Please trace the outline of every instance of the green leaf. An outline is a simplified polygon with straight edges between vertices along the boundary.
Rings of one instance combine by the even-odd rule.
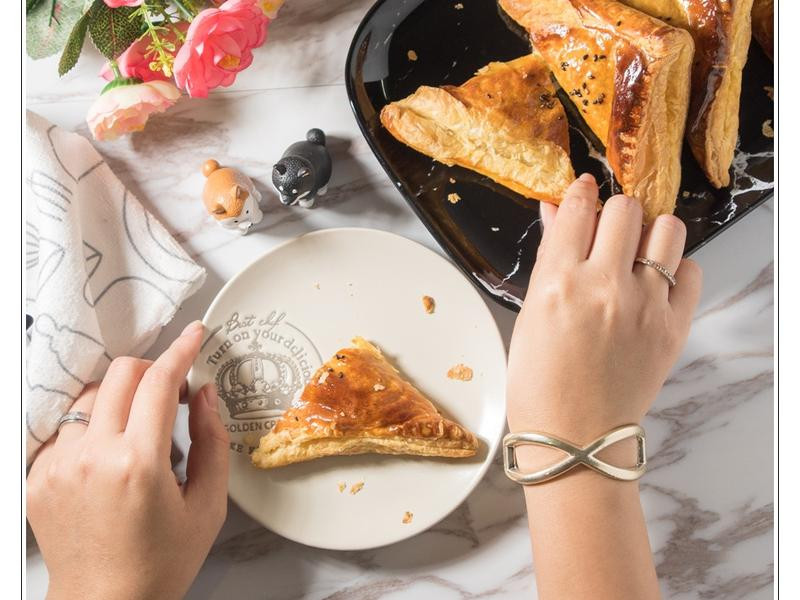
[[[29,56],[34,59],[40,59],[57,53],[64,47],[69,36],[75,25],[83,14],[84,0],[48,0],[36,2],[26,16],[26,49]]]
[[[117,77],[110,82],[101,90],[101,95],[114,88],[140,84],[142,83],[142,80],[137,78],[121,78]]]
[[[74,27],[70,35],[62,52],[58,67],[59,76],[63,76],[73,68],[77,62],[81,53],[89,23],[89,14],[87,13],[80,18]]]
[[[26,0],[26,14],[28,13],[39,4],[42,0]]]
[[[143,28],[143,21],[140,15],[130,16],[138,9],[134,7],[128,7],[110,8],[103,2],[96,2],[89,11],[89,23],[88,27],[93,43],[102,54],[109,60],[114,60],[132,44],[141,35]]]

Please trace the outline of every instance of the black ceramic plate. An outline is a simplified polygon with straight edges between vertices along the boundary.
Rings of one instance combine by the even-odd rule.
[[[431,233],[465,273],[501,303],[517,311],[525,294],[540,235],[538,204],[472,171],[440,164],[395,140],[378,122],[382,106],[412,93],[421,85],[461,84],[490,61],[509,61],[531,51],[524,33],[508,22],[494,0],[379,0],[368,12],[356,32],[347,57],[346,72],[347,91],[360,128],[382,166]],[[682,157],[683,176],[676,214],[687,224],[687,255],[696,250],[768,198],[773,192],[773,139],[765,136],[761,126],[773,117],[773,103],[765,87],[773,85],[773,65],[754,42],[744,71],[740,121],[740,140],[732,170],[732,187],[718,190],[710,186],[687,148]],[[570,120],[571,156],[576,173],[592,172],[600,183],[603,200],[619,189],[580,118],[571,113],[571,101],[564,100]],[[455,191],[462,200],[452,205],[446,197]],[[409,50],[416,54],[416,60],[409,59]]]

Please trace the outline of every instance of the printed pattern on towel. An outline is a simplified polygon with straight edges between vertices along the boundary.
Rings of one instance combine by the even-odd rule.
[[[143,354],[180,305],[205,279],[205,271],[196,264],[116,177],[91,144],[81,136],[60,129],[28,111],[27,153],[29,169],[25,176],[26,228],[26,313],[35,320],[27,332],[26,423],[28,434],[27,454],[29,462],[39,446],[55,432],[58,421],[88,382],[101,379],[114,356]]]

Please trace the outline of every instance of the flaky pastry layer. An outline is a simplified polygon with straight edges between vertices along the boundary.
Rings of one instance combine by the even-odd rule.
[[[581,116],[606,148],[606,157],[625,193],[642,201],[646,221],[650,222],[659,214],[673,212],[679,190],[681,171],[680,161],[682,140],[689,103],[690,73],[694,44],[688,33],[619,3],[607,0],[500,0],[500,5],[512,19],[528,30],[534,47],[548,64],[563,90],[567,93]]]
[[[549,76],[549,69],[538,56],[530,55],[506,63],[494,62],[484,67],[471,79],[462,85],[437,87],[422,86],[412,95],[383,107],[380,117],[382,124],[397,139],[416,150],[450,166],[458,165],[482,174],[528,198],[558,203],[574,177],[569,155],[568,123]]]
[[[341,437],[337,436],[323,437],[301,435],[293,437],[291,432],[283,431],[268,439],[252,457],[253,465],[262,468],[272,468],[329,456],[342,455],[353,455],[373,453],[396,455],[408,455],[457,458],[473,456],[476,449],[458,440],[392,437]]]
[[[746,62],[751,36],[751,12],[754,0],[627,0],[622,0],[628,5],[688,31],[694,40],[695,50],[692,72],[691,98],[686,131],[686,138],[693,153],[712,185],[719,188],[730,184],[729,174],[738,135],[742,71]]]

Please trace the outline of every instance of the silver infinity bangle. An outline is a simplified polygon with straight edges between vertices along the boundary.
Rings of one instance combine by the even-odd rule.
[[[531,485],[546,482],[582,464],[612,479],[624,481],[638,480],[646,471],[646,458],[645,431],[640,425],[630,424],[614,429],[585,446],[581,447],[554,436],[539,432],[508,433],[503,440],[503,456],[505,473],[511,480],[524,485]],[[517,462],[516,448],[521,445],[536,445],[552,447],[562,451],[568,456],[551,466],[530,473],[521,473]],[[602,450],[618,442],[632,437],[637,440],[637,459],[634,467],[626,468],[611,465],[595,457]]]

